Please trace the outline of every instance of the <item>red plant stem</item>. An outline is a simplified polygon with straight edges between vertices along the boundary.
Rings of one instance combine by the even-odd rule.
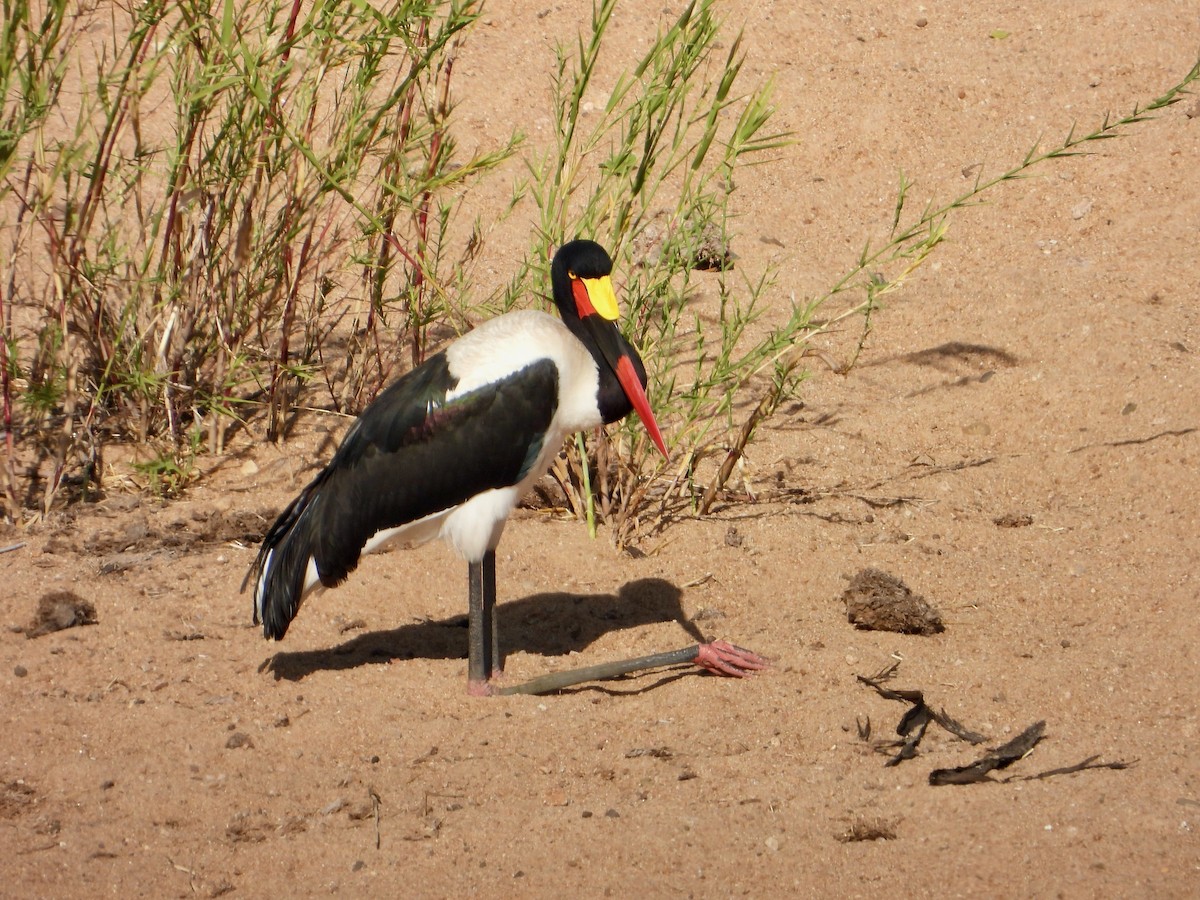
[[[389,233],[384,236],[394,249],[404,257],[407,262],[415,268],[418,264],[417,259],[404,248],[393,234]]]
[[[276,440],[279,436],[283,409],[277,402],[283,370],[287,365],[290,353],[290,333],[300,281],[300,273],[304,270],[311,244],[312,235],[310,229],[301,248],[300,259],[291,280],[282,315],[280,347],[277,359],[272,365],[268,402],[268,440]],[[296,26],[302,5],[302,0],[293,0],[284,37],[280,69],[272,83],[270,102],[259,144],[259,162],[265,161],[267,140],[278,118],[276,114],[286,72],[286,67],[295,33]],[[291,262],[292,250],[288,247],[284,247],[285,267]],[[289,215],[295,208],[289,204]]]
[[[112,153],[128,110],[129,102],[128,84],[137,66],[144,58],[144,52],[157,25],[149,29],[133,52],[130,64],[125,70],[118,93],[120,100],[116,114],[107,120],[98,146],[96,158],[91,168],[92,176],[80,211],[77,233],[81,238],[90,229],[104,186]],[[78,247],[71,261],[75,263],[82,252]]]
[[[374,335],[376,328],[376,305],[382,303],[382,293],[384,277],[390,263],[390,255],[387,248],[396,242],[391,234],[395,219],[396,201],[389,196],[382,224],[385,240],[381,244],[372,294],[367,316],[366,328],[367,334]],[[410,134],[412,110],[415,100],[415,92],[410,86],[400,106],[395,141],[383,174],[386,182],[390,183],[396,180],[402,168],[399,162]],[[416,40],[419,45],[425,36],[426,20],[421,21]]]
[[[313,236],[311,228],[305,236],[297,263],[291,278],[284,307],[280,351],[278,359],[275,365],[271,383],[269,403],[274,415],[281,380],[288,363],[290,352],[289,335],[294,318],[301,279],[301,273],[305,270],[313,245]],[[269,429],[268,439],[277,439],[282,422],[278,422]],[[286,261],[290,261],[291,251],[285,248]],[[279,402],[278,409],[282,419],[283,403]]]
[[[302,0],[293,0],[293,3],[287,28],[285,34],[285,41],[286,45],[281,58],[285,64],[290,56],[290,51],[294,37],[296,24],[302,4]]]
[[[271,104],[267,112],[267,117],[264,127],[263,145],[268,133],[275,123],[276,119],[275,112],[282,89],[286,68],[295,34],[295,30],[302,4],[302,0],[293,0],[283,41],[283,48],[280,56],[281,64],[279,71],[272,83]]]
[[[417,307],[415,321],[420,321],[423,315],[425,288],[425,267],[428,255],[429,210],[432,202],[432,190],[427,188],[422,194],[416,217],[417,235],[417,251],[419,262],[414,269],[412,284]],[[444,138],[444,123],[449,113],[449,98],[450,82],[455,59],[452,53],[445,62],[443,79],[437,108],[434,114],[434,129],[431,137],[427,167],[427,179],[431,181],[438,171],[441,149]],[[419,327],[412,330],[412,363],[414,368],[423,362],[425,350],[423,339],[425,332]]]
[[[118,92],[119,100],[117,113],[106,121],[92,169],[92,175],[80,212],[70,257],[70,270],[74,279],[79,261],[83,254],[83,238],[88,233],[103,194],[112,154],[128,113],[130,102],[129,83],[145,58],[158,24],[154,22],[140,35],[132,53],[129,66],[125,69]],[[94,326],[98,328],[102,304],[96,303]]]
[[[161,258],[164,264],[171,258],[171,248],[174,243],[173,276],[177,277],[182,267],[182,251],[176,236],[179,199],[182,193],[186,176],[189,170],[188,157],[194,142],[198,127],[197,117],[191,117],[184,140],[180,146],[180,159],[171,188],[166,221],[164,226],[161,253]],[[159,278],[155,291],[155,304],[160,304],[163,279]]]
[[[4,489],[7,500],[7,518],[16,519],[16,503],[14,494],[15,476],[14,464],[15,454],[12,407],[12,396],[8,350],[8,340],[11,333],[11,320],[3,294],[0,294],[0,323],[4,323],[0,337],[0,393],[3,405],[3,423],[5,438],[5,478]],[[12,273],[10,269],[10,295],[12,290],[11,279]],[[20,220],[18,216],[18,229]]]
[[[772,387],[764,395],[743,424],[733,445],[729,449],[718,473],[705,491],[699,509],[700,516],[707,514],[716,498],[717,493],[724,487],[736,464],[744,453],[746,447],[759,423],[772,415],[782,395],[782,391]],[[787,366],[776,383],[782,384],[797,363],[793,360]]]
[[[7,517],[14,521],[17,516],[15,461],[15,441],[13,411],[13,400],[9,352],[9,342],[13,335],[12,311],[16,295],[16,266],[10,264],[5,292],[0,294],[0,393],[3,405],[3,422],[5,439],[4,482],[4,492],[7,499]],[[26,198],[33,171],[33,157],[27,160],[21,191],[14,191],[20,200],[13,230],[12,246],[10,259],[16,260],[24,219],[30,208]]]

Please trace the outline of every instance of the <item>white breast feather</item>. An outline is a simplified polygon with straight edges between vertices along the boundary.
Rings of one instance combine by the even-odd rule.
[[[602,423],[598,408],[599,375],[595,361],[586,348],[559,319],[540,311],[518,311],[493,319],[458,340],[446,352],[451,373],[460,381],[447,400],[500,380],[543,358],[553,360],[559,376],[559,401],[539,455],[520,485],[484,492],[459,506],[442,521],[441,536],[465,559],[479,559],[487,549],[496,547],[508,515],[537,479],[543,476],[567,435]]]

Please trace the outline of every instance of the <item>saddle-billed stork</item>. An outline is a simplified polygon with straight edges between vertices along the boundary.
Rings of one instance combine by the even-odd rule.
[[[521,685],[503,686],[493,681],[502,668],[495,614],[495,550],[509,514],[530,487],[547,470],[568,434],[620,420],[635,409],[659,451],[668,454],[645,393],[646,373],[640,357],[619,331],[617,302],[610,278],[612,263],[605,249],[590,240],[575,240],[558,249],[551,264],[552,291],[562,320],[540,311],[514,311],[485,322],[389,386],[361,413],[326,468],[287,506],[269,530],[242,587],[254,581],[254,619],[268,639],[282,639],[305,598],[313,590],[338,586],[356,567],[361,556],[392,543],[415,545],[440,536],[469,563],[469,691],[473,694],[539,692],[652,667],[689,661],[717,673],[741,676],[765,667],[764,659],[722,641],[551,676]]]

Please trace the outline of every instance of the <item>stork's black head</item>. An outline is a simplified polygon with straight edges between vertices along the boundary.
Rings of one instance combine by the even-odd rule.
[[[554,299],[564,320],[569,324],[596,311],[607,320],[614,321],[617,315],[615,296],[611,296],[612,308],[599,308],[594,304],[606,305],[607,297],[590,298],[590,288],[598,288],[600,294],[612,295],[610,277],[614,264],[605,249],[597,243],[584,239],[578,239],[565,244],[556,252],[551,265],[551,280]]]
[[[622,419],[631,409],[636,410],[652,439],[665,457],[668,453],[645,394],[646,373],[642,362],[636,351],[623,337],[617,325],[619,314],[616,297],[611,282],[612,260],[602,246],[592,241],[580,239],[565,244],[556,253],[551,265],[551,278],[554,300],[567,327],[591,353],[597,364],[600,380],[597,402],[602,419],[607,423]]]

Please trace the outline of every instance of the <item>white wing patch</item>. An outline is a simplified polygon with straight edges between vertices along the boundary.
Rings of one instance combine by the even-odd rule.
[[[447,348],[447,357],[450,373],[459,380],[456,388],[446,396],[448,400],[500,380],[539,360],[550,359],[558,369],[559,387],[558,406],[550,429],[560,441],[565,435],[601,424],[598,406],[599,376],[595,361],[584,345],[555,317],[542,311],[516,311],[488,321]]]

